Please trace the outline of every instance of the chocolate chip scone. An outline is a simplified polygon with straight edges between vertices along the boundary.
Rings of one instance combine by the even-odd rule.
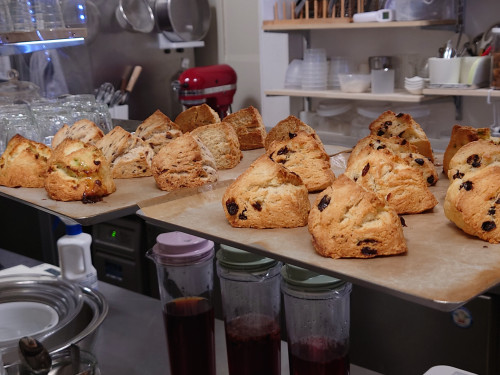
[[[361,150],[356,158],[346,169],[345,174],[363,187],[376,193],[380,198],[384,200],[400,214],[411,214],[420,213],[430,209],[437,205],[438,201],[429,189],[428,185],[421,171],[412,167],[399,156],[386,149],[375,149],[369,146],[367,146]]]
[[[451,180],[464,178],[462,177],[468,173],[475,170],[481,169],[494,162],[500,161],[500,145],[488,140],[480,139],[466,144],[459,149],[457,151],[453,157],[449,162],[448,177]]]
[[[325,257],[338,258],[372,258],[378,256],[401,254],[407,252],[407,247],[400,219],[394,209],[372,192],[367,190],[344,175],[340,175],[332,185],[319,194],[310,211],[308,222],[308,229],[312,237],[312,242],[316,252]]]
[[[108,161],[100,149],[90,144],[77,140],[67,138],[54,149],[48,163],[48,172],[45,181],[45,189],[51,199],[62,201],[82,201],[86,203],[99,201],[103,197],[112,193],[117,190],[111,174],[111,169]]]
[[[214,158],[210,151],[200,140],[189,133],[187,133],[171,141],[168,147],[164,147],[153,157],[152,164],[152,172],[157,185],[161,190],[170,191],[186,187],[196,187],[219,180]]]
[[[434,158],[430,141],[421,126],[414,120],[410,114],[401,113],[397,114],[389,110],[383,113],[369,125],[370,132],[371,134],[385,137],[390,137],[397,136],[406,140],[417,148],[418,152],[434,162]]]
[[[292,115],[278,122],[269,132],[266,137],[265,142],[265,149],[268,149],[272,142],[277,141],[285,141],[295,137],[298,131],[304,131],[308,133],[313,135],[320,144],[323,145],[319,137],[313,128],[306,124],[298,118]]]
[[[173,139],[179,137],[182,133],[181,128],[168,117],[159,110],[157,110],[143,121],[136,129],[135,134],[149,145],[155,153],[158,153],[161,148],[169,143]]]
[[[10,139],[4,152],[0,158],[0,185],[11,187],[19,187],[38,188],[43,187],[47,172],[48,161],[52,152],[51,148],[45,145],[26,138],[18,134]]]
[[[251,164],[226,190],[222,199],[222,204],[226,218],[232,227],[271,228],[287,228],[306,226],[310,205],[307,189],[299,176],[277,163],[272,161],[267,155],[262,155]]]
[[[398,137],[393,137],[387,138],[374,135],[370,135],[360,140],[359,140],[351,152],[348,160],[347,165],[352,164],[356,159],[363,148],[368,146],[374,149],[386,149],[397,155],[406,162],[410,166],[422,172],[423,176],[429,186],[435,185],[439,178],[438,174],[434,165],[428,158],[418,152],[417,148],[413,145],[409,143],[406,139]]]
[[[272,160],[282,165],[286,168],[300,176],[309,192],[314,192],[322,190],[329,186],[335,179],[335,175],[331,168],[330,159],[323,147],[316,139],[313,134],[310,134],[304,131],[298,131],[296,136],[288,140],[282,141],[274,141],[268,148],[267,153]]]
[[[469,172],[461,178],[454,179],[448,188],[444,204],[444,211],[447,218],[466,233],[492,243],[500,243],[500,210],[497,214],[497,207],[500,207],[500,162],[494,162],[483,168]]]

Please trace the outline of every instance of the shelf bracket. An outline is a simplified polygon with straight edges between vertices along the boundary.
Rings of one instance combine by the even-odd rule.
[[[463,119],[463,97],[461,96],[453,96],[453,99],[455,107],[455,120],[460,121]]]

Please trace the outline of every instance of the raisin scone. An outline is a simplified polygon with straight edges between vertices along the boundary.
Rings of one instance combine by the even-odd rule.
[[[447,191],[444,206],[444,213],[449,220],[466,233],[492,243],[500,243],[500,166],[500,162],[494,162],[483,168],[475,170],[468,173],[461,179],[458,178],[452,181]]]
[[[95,144],[101,150],[110,163],[113,178],[121,179],[150,176],[152,175],[151,168],[152,159],[154,155],[154,151],[145,141],[125,130],[121,126],[116,126]]]
[[[422,172],[423,176],[429,186],[435,185],[439,178],[438,174],[434,165],[429,159],[418,152],[415,146],[410,144],[405,138],[395,137],[386,138],[374,135],[370,135],[360,140],[359,140],[351,152],[347,163],[347,167],[354,162],[361,151],[367,146],[368,146],[374,149],[386,149],[397,155],[402,159],[410,166]]]
[[[226,190],[222,199],[222,204],[226,218],[231,226],[243,228],[286,228],[301,227],[306,225],[310,206],[307,189],[299,176],[279,164],[272,161],[268,156],[264,154],[254,161]]]
[[[195,187],[218,181],[218,174],[214,158],[209,149],[196,137],[187,133],[171,141],[168,147],[164,147],[153,157],[152,164],[152,173],[157,185],[161,190],[170,191],[186,187]]]
[[[308,221],[308,230],[312,237],[312,242],[316,252],[325,257],[338,258],[372,258],[378,256],[401,254],[407,252],[407,247],[400,218],[394,209],[372,192],[367,190],[342,173],[329,187],[319,194],[311,208]]]
[[[371,134],[385,137],[397,136],[406,140],[417,148],[418,152],[434,162],[434,158],[430,141],[421,126],[414,120],[410,114],[401,113],[397,114],[389,110],[380,115],[380,116],[369,125],[370,132]]]
[[[69,139],[79,140],[85,143],[89,143],[95,145],[97,141],[103,137],[104,133],[95,123],[90,120],[86,119],[77,120],[73,125],[69,126],[66,124],[62,127],[59,130],[53,137],[51,145],[53,149],[57,147],[65,138],[71,138]]]
[[[233,127],[227,123],[221,122],[202,126],[195,129],[191,132],[192,135],[198,137],[208,148],[214,157],[216,164],[217,170],[226,169],[230,169],[239,164],[243,156],[240,146],[237,134]]]
[[[360,151],[357,157],[346,169],[345,174],[363,187],[374,192],[382,199],[388,202],[389,205],[395,209],[398,214],[411,214],[420,213],[433,208],[438,202],[430,190],[422,172],[410,166],[399,156],[386,149],[374,149],[369,146],[367,146]]]
[[[187,109],[182,112],[176,117],[174,121],[179,127],[183,133],[189,132],[200,126],[216,123],[221,121],[220,117],[217,112],[213,110],[210,106],[204,103],[200,105],[194,106]]]
[[[111,173],[111,169],[108,161],[100,149],[91,144],[67,138],[54,149],[48,163],[48,169],[47,176],[45,180],[45,189],[51,199],[62,201],[82,201],[86,203],[98,201],[117,190]]]
[[[296,136],[297,132],[301,130],[313,135],[319,143],[323,146],[322,142],[317,134],[313,128],[306,124],[298,118],[292,115],[291,115],[286,118],[278,122],[269,132],[266,137],[264,145],[266,150],[269,148],[270,144],[274,141],[285,141],[292,138]]]
[[[43,187],[47,172],[48,161],[52,152],[51,148],[41,143],[26,138],[17,134],[9,140],[4,152],[0,158],[0,185],[11,187],[16,187],[39,188]]]
[[[479,140],[479,139],[488,140],[492,139],[490,132],[490,128],[476,128],[468,126],[454,125],[452,129],[449,142],[443,156],[443,173],[448,176],[449,166],[451,160],[458,150],[463,146],[471,142]]]
[[[176,124],[167,116],[159,110],[157,110],[143,121],[136,129],[135,134],[137,136],[147,143],[154,151],[156,153],[165,145],[169,143],[173,139],[179,137],[182,133],[180,127]]]
[[[249,106],[249,107],[242,109],[226,116],[221,122],[229,123],[236,131],[240,144],[241,150],[250,150],[262,148],[264,147],[264,143],[267,133],[260,113],[254,106]]]
[[[481,139],[466,144],[460,148],[449,162],[448,177],[451,180],[462,178],[469,172],[483,168],[494,162],[500,161],[500,145],[496,144],[491,141]]]
[[[330,185],[335,179],[335,175],[331,168],[330,159],[321,144],[320,145],[314,136],[304,131],[298,131],[296,136],[288,140],[282,141],[274,141],[268,148],[267,153],[272,160],[282,165],[286,168],[300,176],[307,188],[309,192],[316,192],[324,189]]]

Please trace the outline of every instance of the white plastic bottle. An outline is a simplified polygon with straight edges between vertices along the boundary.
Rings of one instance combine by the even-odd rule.
[[[96,270],[92,264],[90,247],[92,242],[92,238],[90,234],[84,233],[80,224],[66,224],[66,234],[57,240],[57,244],[59,256],[59,263],[61,270],[61,277],[66,280],[78,283],[82,286],[97,289],[98,279]]]

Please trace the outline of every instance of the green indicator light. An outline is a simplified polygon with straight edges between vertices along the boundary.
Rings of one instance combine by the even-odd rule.
[[[111,237],[114,238],[116,238],[117,233],[116,230],[113,230],[111,233]]]

